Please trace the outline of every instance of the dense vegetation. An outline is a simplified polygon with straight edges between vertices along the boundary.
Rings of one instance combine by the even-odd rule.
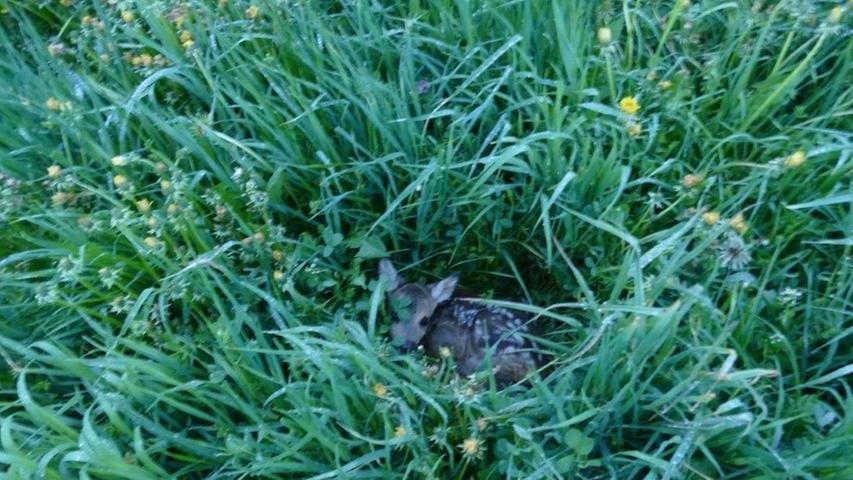
[[[850,388],[853,303],[853,128],[853,48],[849,4],[828,1],[658,2],[560,0],[260,1],[0,0],[0,478],[336,477],[381,478],[852,478],[853,398]],[[454,378],[449,363],[398,353],[387,340],[388,317],[375,267],[387,255],[411,278],[429,281],[459,270],[466,288],[529,305],[549,331],[544,340],[556,361],[526,384],[499,391],[488,372],[471,379]]]

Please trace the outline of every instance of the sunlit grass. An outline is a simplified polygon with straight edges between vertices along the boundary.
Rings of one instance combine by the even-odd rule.
[[[318,478],[853,478],[850,387],[853,280],[852,46],[849,4],[833,2],[728,2],[442,1],[382,2],[0,0],[0,476],[11,478],[313,477]],[[464,287],[537,314],[554,362],[527,383],[499,392],[487,371],[473,379],[455,379],[450,362],[398,354],[387,342],[388,319],[376,277],[377,259],[390,255],[413,278],[434,279],[459,270]]]

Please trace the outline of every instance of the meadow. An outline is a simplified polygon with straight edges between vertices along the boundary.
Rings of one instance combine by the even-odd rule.
[[[834,1],[332,0],[0,0],[0,479],[310,478],[853,479],[853,395],[849,383],[853,368],[853,55],[851,3]],[[464,287],[532,312],[548,331],[541,341],[555,360],[526,382],[500,390],[487,370],[471,378],[457,378],[449,361],[401,353],[388,341],[389,315],[376,265],[388,257],[410,278],[431,281],[460,271]]]

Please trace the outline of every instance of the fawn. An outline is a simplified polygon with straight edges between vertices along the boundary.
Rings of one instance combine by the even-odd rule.
[[[458,272],[433,284],[407,283],[388,259],[383,259],[379,265],[380,276],[387,279],[387,298],[394,317],[391,327],[391,340],[406,352],[423,345],[427,355],[434,357],[453,355],[459,375],[468,376],[487,364],[486,359],[491,354],[491,361],[498,384],[503,386],[523,380],[526,375],[544,362],[544,357],[539,353],[536,343],[528,336],[536,330],[529,314],[491,305],[477,298],[455,296],[459,279]]]

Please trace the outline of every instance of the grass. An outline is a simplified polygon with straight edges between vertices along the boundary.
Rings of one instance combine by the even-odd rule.
[[[853,280],[852,46],[849,2],[644,2],[413,0],[408,2],[356,1],[48,1],[0,0],[0,365],[0,478],[310,477],[315,478],[850,478],[853,404],[850,387]],[[544,339],[556,362],[530,383],[499,392],[487,372],[472,380],[454,379],[449,365],[397,352],[387,344],[388,317],[376,279],[377,259],[390,255],[409,277],[431,280],[458,270],[465,286],[495,299],[523,300],[550,332]],[[619,109],[624,96],[640,103],[634,115]]]

